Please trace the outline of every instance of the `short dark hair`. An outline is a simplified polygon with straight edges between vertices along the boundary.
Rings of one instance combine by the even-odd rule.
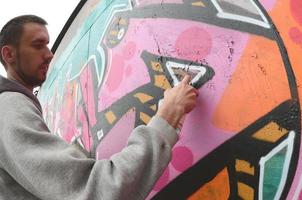
[[[37,23],[43,25],[47,25],[46,21],[40,17],[33,15],[22,15],[14,18],[7,22],[2,29],[0,33],[0,52],[2,48],[2,47],[6,45],[12,45],[16,47],[18,46],[23,32],[23,25],[27,23]],[[5,65],[1,52],[0,53],[0,60],[3,65]]]

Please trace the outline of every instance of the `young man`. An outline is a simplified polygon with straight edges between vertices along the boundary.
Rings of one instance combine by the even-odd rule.
[[[134,129],[123,151],[112,156],[110,160],[97,160],[87,157],[76,147],[67,143],[60,138],[50,133],[42,117],[42,110],[38,100],[32,93],[34,87],[41,85],[45,80],[48,67],[53,55],[47,46],[49,41],[49,37],[46,27],[46,21],[36,16],[26,15],[17,17],[9,21],[3,28],[0,34],[1,61],[7,72],[7,79],[0,76],[0,199],[16,200],[39,199],[74,200],[79,199],[128,200],[144,199],[148,194],[159,177],[171,159],[171,150],[177,139],[175,128],[184,114],[190,112],[196,105],[197,91],[189,85],[190,77],[186,77],[178,86],[166,91],[163,103],[157,113],[146,126],[141,126]]]

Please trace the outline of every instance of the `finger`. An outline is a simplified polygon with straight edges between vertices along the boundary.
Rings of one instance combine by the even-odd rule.
[[[169,91],[170,93],[171,88],[169,88],[164,91],[164,96],[168,95]]]
[[[195,96],[199,96],[199,94],[198,90],[194,88],[193,92],[197,95]]]
[[[197,89],[190,85],[186,86],[188,87],[190,92],[192,92],[198,96],[199,95],[199,91]]]
[[[185,84],[189,84],[189,83],[191,80],[191,76],[189,75],[185,75],[182,81],[181,82]]]

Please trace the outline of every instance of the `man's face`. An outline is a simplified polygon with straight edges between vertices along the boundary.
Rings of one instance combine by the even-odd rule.
[[[16,62],[15,69],[17,76],[23,80],[28,86],[33,87],[39,86],[45,81],[47,72],[48,70],[49,64],[53,56],[52,52],[48,49],[49,37],[48,32],[45,26],[35,23],[28,23],[23,26],[23,32],[16,50]]]

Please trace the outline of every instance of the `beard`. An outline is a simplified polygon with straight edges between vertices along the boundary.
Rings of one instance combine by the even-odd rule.
[[[23,81],[23,82],[29,86],[34,87],[41,86],[45,80],[46,79],[46,75],[45,78],[43,80],[39,79],[35,74],[30,74],[26,73],[26,67],[22,61],[19,51],[20,50],[17,50],[16,55],[17,59],[16,60],[16,68],[15,70],[18,75]]]

